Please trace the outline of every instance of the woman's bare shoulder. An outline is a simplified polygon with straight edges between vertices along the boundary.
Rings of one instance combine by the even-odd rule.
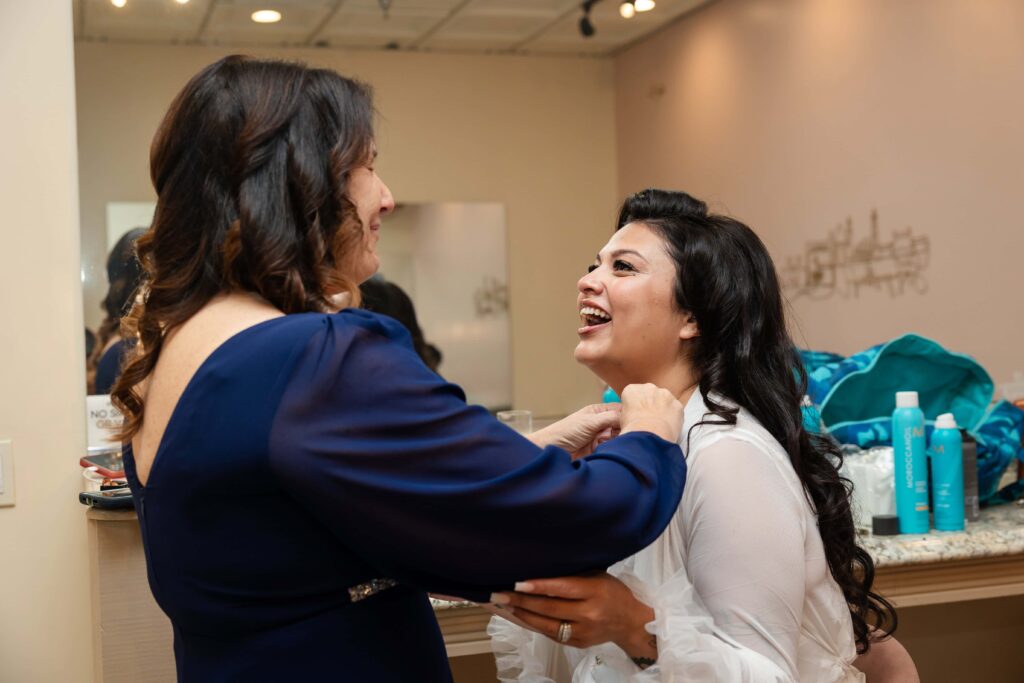
[[[261,299],[245,294],[218,296],[165,337],[156,365],[153,370],[137,388],[145,403],[145,413],[141,428],[133,440],[132,446],[140,481],[144,482],[173,411],[193,376],[211,354],[232,337],[249,328],[272,319],[283,317],[283,313]]]

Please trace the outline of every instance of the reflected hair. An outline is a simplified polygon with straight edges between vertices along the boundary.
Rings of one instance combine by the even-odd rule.
[[[93,349],[87,359],[87,386],[90,394],[95,391],[95,379],[98,366],[112,338],[120,331],[122,318],[129,313],[142,277],[142,268],[135,251],[135,243],[147,229],[141,227],[132,229],[122,235],[109,253],[106,265],[108,284],[108,290],[100,305],[104,313],[104,318],[97,331]]]
[[[353,306],[359,303],[358,283],[344,275],[364,247],[363,226],[346,191],[350,171],[369,163],[373,150],[375,112],[369,87],[331,71],[289,62],[259,60],[233,54],[209,65],[193,77],[174,99],[155,136],[150,151],[151,178],[158,198],[152,227],[137,241],[137,253],[145,272],[141,299],[125,319],[123,333],[137,342],[111,394],[125,418],[120,439],[129,441],[141,427],[145,405],[136,387],[153,372],[166,337],[218,294],[241,291],[257,294],[285,314],[331,310],[330,296],[347,293]]]
[[[807,387],[807,374],[786,328],[782,294],[774,265],[764,244],[750,228],[733,218],[709,213],[705,203],[683,192],[648,189],[628,197],[621,208],[616,230],[632,222],[646,225],[663,240],[677,270],[673,299],[678,309],[693,316],[700,333],[688,351],[699,378],[699,392],[709,408],[710,423],[736,424],[739,406],[746,408],[783,446],[815,512],[829,568],[850,607],[858,653],[866,653],[872,640],[894,632],[897,622],[894,606],[872,590],[875,571],[871,556],[858,545],[851,508],[852,483],[839,474],[843,456],[837,443],[829,437],[807,433],[800,406]]]

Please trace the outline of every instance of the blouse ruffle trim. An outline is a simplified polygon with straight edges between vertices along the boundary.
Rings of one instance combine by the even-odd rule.
[[[667,683],[684,680],[688,683],[716,683],[722,681],[738,681],[755,680],[759,683],[793,683],[791,679],[772,661],[760,654],[740,645],[724,634],[716,633],[713,619],[696,592],[685,570],[681,569],[655,591],[629,571],[623,570],[617,577],[630,587],[638,598],[654,606],[655,620],[647,625],[647,630],[658,638],[658,662],[645,670],[639,670],[629,679],[630,683]]]
[[[498,616],[493,616],[488,624],[487,633],[491,640],[491,649],[495,656],[498,680],[504,683],[558,683],[547,675],[545,663],[549,662],[557,645],[538,634],[520,627]]]

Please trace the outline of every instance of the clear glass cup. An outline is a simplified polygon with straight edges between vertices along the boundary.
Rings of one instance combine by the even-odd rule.
[[[99,491],[103,481],[104,477],[98,473],[97,468],[94,466],[92,467],[83,468],[82,472],[83,478],[83,491]]]
[[[497,419],[507,426],[522,434],[528,434],[533,431],[532,422],[532,413],[528,410],[510,410],[496,412]]]

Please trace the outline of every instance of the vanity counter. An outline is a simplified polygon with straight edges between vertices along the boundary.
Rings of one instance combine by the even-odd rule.
[[[900,607],[940,604],[1024,594],[1024,505],[1006,504],[982,510],[980,521],[969,523],[963,532],[932,531],[927,534],[911,534],[892,536],[866,535],[860,539],[863,546],[874,558],[876,565],[876,590]]]
[[[1017,504],[1006,504],[982,510],[979,521],[967,524],[965,531],[953,532],[932,531],[927,534],[911,534],[892,536],[880,536],[868,535],[861,538],[862,545],[873,556],[877,567],[892,567],[948,561],[998,557],[1024,553],[1024,506]]]

